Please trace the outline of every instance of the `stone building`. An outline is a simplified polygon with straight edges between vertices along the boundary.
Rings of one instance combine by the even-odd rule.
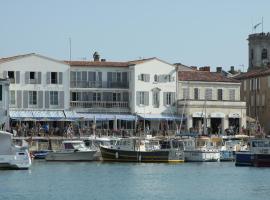
[[[182,71],[178,72],[178,88],[177,107],[179,115],[183,114],[186,118],[186,123],[185,127],[186,131],[202,134],[203,132],[203,127],[207,127],[209,131],[208,133],[219,134],[223,134],[226,129],[231,128],[237,133],[240,132],[241,128],[246,126],[246,103],[240,100],[240,81],[226,77],[220,72],[210,72],[210,67],[203,67],[198,70],[190,71]]]
[[[249,43],[249,65],[248,72],[239,75],[235,77],[237,80],[241,81],[241,100],[247,102],[247,116],[251,117],[258,120],[259,124],[263,127],[265,132],[268,133],[270,132],[270,125],[269,121],[270,115],[270,54],[269,56],[270,48],[270,33],[258,33],[249,35],[248,39]]]

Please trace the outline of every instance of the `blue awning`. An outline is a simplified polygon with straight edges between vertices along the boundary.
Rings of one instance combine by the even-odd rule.
[[[42,121],[55,120],[61,121],[65,119],[65,116],[63,111],[32,111],[34,119],[35,119]]]
[[[63,112],[64,111],[41,111],[37,110],[27,111],[11,110],[10,113],[10,118],[12,119],[24,121],[63,121],[65,120],[65,116]]]
[[[32,121],[33,119],[33,115],[32,111],[20,111],[10,110],[9,113],[11,119],[23,120],[28,121],[28,120]]]
[[[144,119],[151,120],[181,120],[186,118],[183,117],[182,119],[182,117],[178,115],[168,114],[138,114],[139,117]]]
[[[78,113],[74,111],[64,111],[65,116],[67,121],[71,121],[82,120],[84,119],[83,116],[82,116]]]
[[[117,119],[118,120],[135,121],[137,117],[137,116],[129,114],[104,114],[88,113],[76,113],[82,118],[86,120],[93,120],[95,119],[97,121],[102,121],[113,120]]]

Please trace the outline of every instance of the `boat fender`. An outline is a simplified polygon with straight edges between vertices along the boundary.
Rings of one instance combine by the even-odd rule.
[[[119,157],[118,152],[115,153],[115,158],[118,159]]]

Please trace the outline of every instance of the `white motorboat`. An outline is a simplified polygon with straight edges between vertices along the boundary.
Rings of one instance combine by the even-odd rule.
[[[28,147],[26,146],[17,146],[13,144],[12,138],[12,134],[9,133],[4,131],[0,131],[0,169],[28,169],[31,165],[32,163],[30,155],[28,151]]]
[[[196,140],[190,140],[189,143],[193,142],[192,143],[192,145],[186,146],[185,147],[184,154],[186,163],[187,162],[216,162],[220,160],[220,154],[219,150],[215,147],[213,145],[210,138],[196,138]]]
[[[91,148],[86,146],[84,142],[79,140],[68,140],[62,142],[63,149],[62,149],[58,151],[49,152],[47,156],[44,158],[48,161],[91,161],[95,160],[95,155],[97,151],[97,150]]]

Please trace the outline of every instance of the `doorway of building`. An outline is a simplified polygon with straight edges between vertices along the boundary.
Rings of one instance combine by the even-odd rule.
[[[192,126],[195,133],[197,133],[201,134],[203,132],[204,118],[197,117],[193,117],[193,121],[192,119],[193,123]]]
[[[221,121],[222,123],[222,118],[211,118],[211,133],[214,134],[221,134],[221,133],[222,129],[221,131],[222,126]]]
[[[229,128],[231,131],[232,129],[234,134],[239,133],[239,127],[240,129],[239,124],[239,118],[229,118]]]

